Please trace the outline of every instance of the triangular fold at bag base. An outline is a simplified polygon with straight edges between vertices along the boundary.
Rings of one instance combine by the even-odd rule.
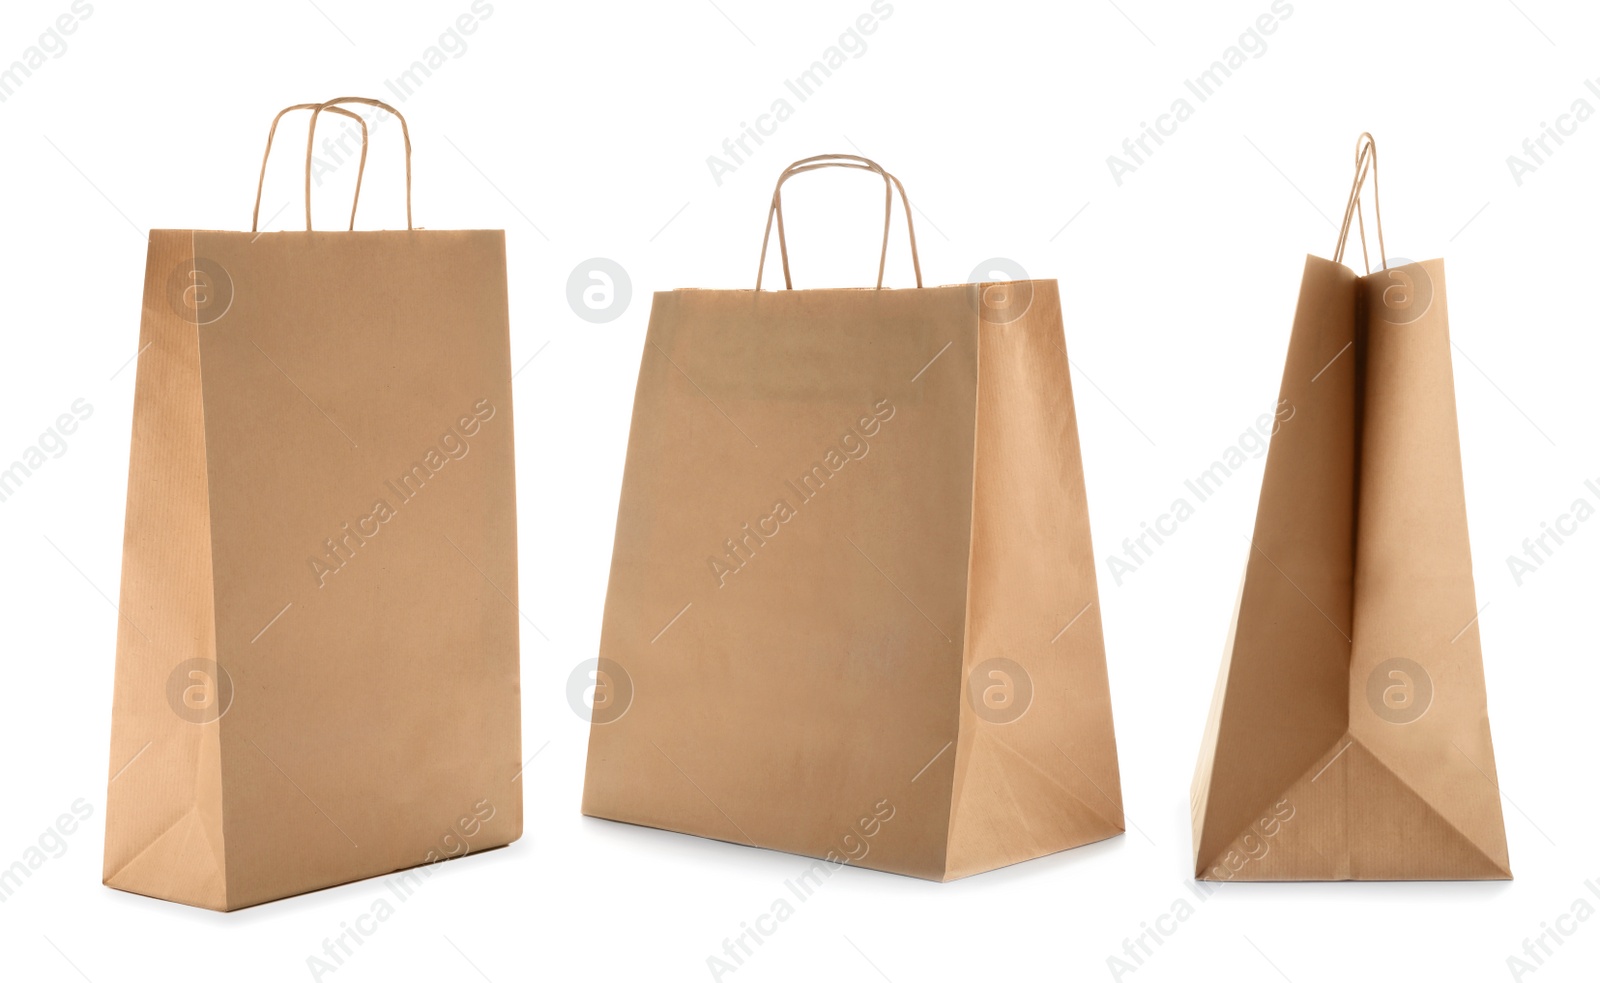
[[[947,877],[957,877],[1046,854],[1064,848],[1116,836],[1124,831],[1123,818],[1116,804],[1090,787],[1087,800],[1058,777],[1038,766],[996,737],[979,734],[973,739],[968,773],[957,797],[952,816]]]
[[[1244,577],[1197,771],[1192,797],[1196,877],[1217,880],[1499,879],[1511,877],[1490,734],[1466,522],[1442,261],[1414,262],[1361,277],[1338,263],[1308,257],[1285,368],[1277,417]]]
[[[1286,788],[1261,819],[1206,862],[1196,875],[1209,880],[1388,880],[1499,879],[1511,877],[1503,862],[1486,854],[1355,739],[1347,735],[1323,757],[1327,759]]]

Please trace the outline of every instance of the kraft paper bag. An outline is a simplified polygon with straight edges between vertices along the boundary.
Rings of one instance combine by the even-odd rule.
[[[1196,877],[1215,880],[1507,879],[1510,872],[1489,723],[1466,520],[1442,260],[1387,266],[1379,224],[1380,271],[1359,276],[1340,262],[1354,213],[1366,248],[1359,196],[1370,169],[1375,218],[1378,204],[1376,150],[1369,134],[1358,145],[1357,170],[1333,262],[1308,256],[1282,381],[1279,431],[1272,437],[1249,557],[1192,793]]]
[[[154,229],[150,235],[136,384],[112,725],[104,881],[113,888],[214,909],[233,909],[510,843],[521,831],[517,574],[511,389],[503,231],[425,231],[410,227],[410,140],[397,113],[406,145],[408,230],[311,232],[308,144],[307,230],[257,233]],[[394,112],[374,100],[348,98],[296,107],[318,113],[352,101]],[[402,874],[408,890],[430,872]]]
[[[767,220],[777,224],[787,290],[757,290],[680,290],[656,293],[640,370],[598,664],[583,809],[589,815],[820,858],[801,879],[812,886],[844,863],[945,881],[1120,834],[1124,825],[1089,524],[1057,285],[1050,280],[922,288],[883,289],[893,190],[898,189],[916,249],[904,187],[875,163],[849,155],[826,155],[792,164],[779,179]],[[877,289],[792,289],[780,196],[787,178],[827,165],[867,170],[885,180],[885,234]]]

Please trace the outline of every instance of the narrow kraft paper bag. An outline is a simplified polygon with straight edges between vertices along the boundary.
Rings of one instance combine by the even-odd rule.
[[[792,164],[779,179],[768,216],[768,235],[776,220],[786,290],[740,290],[680,290],[656,293],[640,370],[599,657],[583,807],[584,814],[820,858],[801,879],[813,886],[844,863],[945,881],[1117,835],[1124,825],[1089,524],[1057,285],[1048,280],[923,288],[905,189],[874,162],[848,155],[826,155]],[[876,289],[792,289],[780,193],[787,178],[828,165],[870,171],[885,180],[885,234]],[[882,289],[894,188],[906,209],[917,289]]]
[[[1214,880],[1506,879],[1511,877],[1490,732],[1465,510],[1442,260],[1388,266],[1378,225],[1381,270],[1360,277],[1340,262],[1354,213],[1366,252],[1359,193],[1370,169],[1375,219],[1379,218],[1376,147],[1365,133],[1358,145],[1357,170],[1333,262],[1308,256],[1286,362],[1279,404],[1294,407],[1271,442],[1249,557],[1192,792],[1196,877]]]
[[[151,231],[133,422],[112,729],[104,881],[113,888],[214,909],[234,909],[509,843],[521,832],[517,579],[511,388],[503,232],[415,230],[410,223],[410,142],[404,119],[379,101],[350,98],[296,108],[338,113],[335,103],[361,103],[395,113],[406,145],[408,230],[311,232],[308,142],[306,232]]]

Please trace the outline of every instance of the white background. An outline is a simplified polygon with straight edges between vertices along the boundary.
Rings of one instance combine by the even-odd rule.
[[[711,979],[706,959],[768,907],[803,860],[579,816],[587,724],[566,703],[567,675],[597,649],[631,401],[652,290],[751,286],[772,179],[790,160],[826,151],[863,152],[901,175],[913,199],[928,283],[964,282],[990,256],[1062,282],[1088,484],[1129,829],[1128,836],[947,885],[847,868],[726,980],[1110,979],[1107,957],[1190,892],[1189,786],[1254,513],[1262,463],[1254,459],[1120,587],[1103,564],[1275,400],[1304,254],[1331,255],[1358,132],[1378,137],[1387,246],[1395,255],[1446,258],[1462,447],[1490,705],[1515,882],[1510,883],[1225,885],[1133,975],[1134,980],[1508,979],[1507,957],[1570,908],[1600,871],[1595,835],[1597,522],[1588,523],[1519,587],[1505,561],[1600,478],[1593,424],[1600,119],[1587,121],[1518,186],[1505,160],[1580,97],[1600,70],[1600,10],[1552,0],[1413,3],[1292,1],[1292,13],[1252,58],[1119,188],[1105,159],[1163,110],[1268,8],[1271,0],[928,3],[900,0],[854,57],[719,186],[705,163],[864,13],[871,0],[495,3],[467,44],[400,104],[412,127],[417,223],[430,227],[507,229],[518,455],[522,607],[551,639],[523,632],[524,741],[527,835],[512,847],[448,865],[325,980]],[[4,682],[0,689],[0,867],[15,861],[79,798],[94,814],[0,909],[0,949],[11,980],[293,980],[313,977],[306,960],[385,892],[380,881],[357,883],[224,916],[119,893],[99,885],[120,549],[146,231],[152,227],[246,229],[266,127],[280,106],[342,95],[377,96],[470,7],[470,0],[94,3],[67,45],[0,105],[0,464],[18,457],[78,397],[95,413],[0,509]],[[796,180],[788,197],[797,286],[869,285],[875,269],[882,191],[862,175],[836,173]],[[567,304],[568,274],[592,256],[619,261],[632,277],[632,304],[609,324],[582,321]],[[402,227],[398,131],[376,132],[360,226]],[[275,229],[296,227],[304,120],[286,122],[261,211]],[[0,10],[0,66],[32,46],[70,0],[9,0]],[[1600,918],[1585,922],[1530,980],[1592,980],[1600,963]],[[318,224],[337,228],[354,174],[346,168],[319,187]],[[888,282],[911,283],[898,217]]]

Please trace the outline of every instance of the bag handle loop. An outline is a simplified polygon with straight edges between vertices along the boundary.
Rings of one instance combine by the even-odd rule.
[[[307,232],[312,230],[311,209],[311,171],[315,129],[317,116],[326,109],[334,112],[339,104],[354,103],[368,105],[385,110],[400,121],[405,151],[407,227],[408,231],[414,230],[412,216],[412,185],[411,144],[408,127],[403,116],[391,106],[378,100],[364,97],[340,97],[315,106],[308,137],[305,185],[306,219]]]
[[[1370,170],[1373,186],[1374,214],[1380,252],[1381,269],[1387,269],[1387,261],[1382,232],[1378,177],[1377,154],[1374,137],[1365,131],[1358,139],[1356,157],[1356,173],[1347,203],[1334,256],[1334,263],[1342,262],[1353,214],[1356,220],[1362,247],[1364,268],[1371,273],[1360,201],[1362,187]]]
[[[252,233],[257,231],[267,163],[270,155],[276,130],[282,117],[293,111],[316,109],[325,104],[311,103],[292,105],[280,111],[274,118],[270,128],[258,184],[257,196],[252,216]],[[365,120],[358,114],[336,107],[329,107],[329,111],[356,120],[361,127],[362,139],[362,146],[355,192],[353,201],[349,228],[353,231],[355,218],[368,150],[368,128]]]
[[[852,154],[823,154],[796,161],[784,169],[777,181],[769,207],[755,290],[760,290],[771,233],[776,221],[785,289],[793,289],[782,210],[781,193],[784,182],[798,174],[827,167],[838,167],[867,171],[881,175],[885,184],[885,220],[876,289],[882,289],[889,238],[894,192],[898,191],[907,220],[908,234],[917,287],[921,288],[923,284],[912,216],[905,190],[899,179],[870,159]]]

